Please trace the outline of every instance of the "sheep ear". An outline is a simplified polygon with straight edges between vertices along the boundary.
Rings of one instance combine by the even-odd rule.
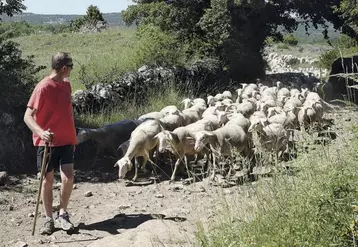
[[[214,134],[212,132],[206,131],[203,133],[208,136],[214,136]]]
[[[159,132],[159,133],[155,135],[153,139],[158,139],[158,137],[161,132]]]

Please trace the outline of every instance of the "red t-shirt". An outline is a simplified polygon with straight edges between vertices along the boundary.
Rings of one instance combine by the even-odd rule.
[[[52,142],[50,146],[77,145],[76,133],[73,114],[71,92],[71,85],[67,79],[60,83],[53,80],[49,77],[46,77],[37,84],[29,100],[27,106],[37,110],[35,114],[34,118],[38,125],[44,130],[49,130],[54,133]],[[40,137],[33,133],[33,146],[44,146],[45,142]]]

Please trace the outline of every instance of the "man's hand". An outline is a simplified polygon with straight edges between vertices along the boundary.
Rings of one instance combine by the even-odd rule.
[[[53,135],[52,131],[51,133],[50,130],[45,130],[47,131],[42,131],[39,135],[42,140],[48,143],[52,141]]]

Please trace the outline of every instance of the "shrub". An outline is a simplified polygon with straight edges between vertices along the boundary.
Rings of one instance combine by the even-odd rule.
[[[290,35],[286,35],[283,40],[284,43],[292,46],[296,46],[298,44],[298,40],[297,39],[293,34],[288,34]]]
[[[338,49],[335,49],[328,51],[319,56],[319,60],[320,66],[327,69],[330,69],[333,62],[336,59],[340,56],[339,50]]]
[[[133,63],[138,67],[144,64],[148,65],[161,66],[183,65],[185,62],[185,46],[181,45],[176,38],[172,35],[164,32],[154,25],[149,24],[147,25],[142,25],[138,30],[137,34],[139,41],[134,49],[135,54],[133,59]]]
[[[354,39],[346,35],[342,34],[338,37],[338,39],[334,42],[334,46],[343,49],[349,49],[358,45],[357,41]]]
[[[285,49],[289,50],[291,48],[286,44],[282,43],[278,45],[277,48],[280,49]]]

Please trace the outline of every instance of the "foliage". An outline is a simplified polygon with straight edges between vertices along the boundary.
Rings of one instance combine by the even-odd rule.
[[[98,22],[99,21],[106,23],[103,17],[103,15],[100,11],[98,7],[93,5],[90,5],[87,9],[86,15],[78,18],[71,22],[70,27],[71,25],[72,30],[77,31],[83,26],[85,25],[90,26],[96,26],[96,25]]]
[[[11,17],[12,16],[15,14],[21,13],[22,11],[26,9],[25,5],[23,4],[24,0],[8,0],[4,1],[0,1],[0,15],[2,15],[4,14]],[[0,19],[1,21],[1,17]]]
[[[269,1],[261,0],[248,1],[244,0],[198,0],[194,1],[188,0],[170,0],[166,1],[158,0],[134,0],[136,4],[131,6],[126,10],[122,12],[123,19],[128,25],[134,23],[139,26],[151,24],[159,28],[167,34],[173,34],[177,39],[177,44],[187,44],[189,48],[185,51],[187,56],[208,57],[216,58],[224,62],[224,66],[230,71],[233,80],[249,80],[262,75],[264,63],[262,59],[263,48],[267,37],[271,37],[275,40],[283,41],[282,31],[292,32],[297,28],[299,23],[303,23],[307,29],[311,24],[316,28],[323,26],[323,36],[328,37],[326,20],[333,23],[335,30],[342,28],[347,35],[354,37],[353,27],[355,23],[355,11],[356,6],[352,7],[349,0],[340,1],[332,0],[323,3],[319,0],[299,0],[287,1],[273,0]],[[290,45],[297,45],[297,39],[290,35],[285,38],[284,42]],[[297,13],[298,18],[294,18],[290,13]],[[279,26],[284,28],[278,31]]]
[[[185,60],[185,47],[181,46],[176,42],[176,38],[172,35],[164,32],[154,25],[149,24],[141,26],[138,30],[137,35],[139,39],[138,43],[134,49],[134,63],[136,67],[140,67],[144,64],[151,66],[167,66],[180,65],[184,64]]]
[[[343,34],[339,36],[333,43],[334,46],[343,49],[349,49],[353,47],[358,45],[358,41],[346,35]]]
[[[333,62],[333,61],[342,56],[345,57],[345,56],[349,56],[356,55],[358,52],[358,44],[356,40],[346,35],[342,34],[337,39],[332,42],[333,44],[333,49],[323,53],[320,55],[319,60],[320,66],[324,68],[330,69]]]
[[[284,43],[292,46],[296,46],[298,43],[298,41],[296,37],[293,34],[289,34],[285,36],[283,40]]]
[[[0,57],[4,58],[0,60],[0,97],[2,100],[2,104],[14,107],[19,106],[23,106],[28,98],[29,92],[35,81],[34,75],[42,68],[40,67],[36,67],[31,57],[26,58],[22,58],[22,54],[18,44],[11,41],[0,41]],[[8,92],[15,92],[11,94]]]
[[[290,165],[300,170],[292,176],[284,176],[275,173],[271,179],[261,180],[250,195],[250,205],[245,206],[241,198],[239,209],[224,202],[216,224],[205,234],[202,229],[198,236],[202,246],[289,246],[356,246],[357,230],[357,201],[358,191],[356,186],[358,165],[356,161],[358,144],[358,133],[356,129],[348,149],[340,150],[327,147],[323,147],[309,154],[304,154]]]
[[[18,44],[12,41],[5,40],[6,36],[6,32],[0,39],[0,57],[2,58],[0,62],[0,97],[2,100],[2,107],[15,107],[23,106],[28,95],[30,87],[34,81],[34,74],[39,71],[41,67],[37,68],[33,62],[32,57],[24,58],[23,59],[22,54]],[[10,16],[23,10],[26,9],[21,0],[16,1],[1,1],[0,8],[0,14],[4,13]],[[17,92],[10,95],[8,92]],[[27,25],[22,23],[19,26]]]
[[[34,65],[33,57],[28,57],[24,58],[18,44],[10,40],[5,40],[6,36],[4,37],[0,37],[0,96],[1,100],[0,109],[0,162],[1,160],[0,169],[10,171],[18,170],[29,171],[28,162],[33,162],[28,153],[32,146],[30,133],[22,120],[24,111],[32,88],[35,82],[35,75],[41,68]],[[11,16],[13,14],[25,9],[21,1],[1,1],[0,8],[0,13],[4,13]],[[15,149],[22,154],[18,156],[14,155],[10,155]]]
[[[28,22],[24,21],[20,21],[18,22],[6,22],[0,23],[0,29],[1,37],[5,39],[10,39],[22,36],[27,36],[32,34],[41,33],[53,33],[51,34],[70,32],[70,26],[65,24],[44,24],[40,25],[30,24]]]
[[[331,68],[333,62],[339,57],[340,57],[340,54],[338,49],[332,49],[320,55],[319,60],[320,66],[324,68],[329,69]]]

